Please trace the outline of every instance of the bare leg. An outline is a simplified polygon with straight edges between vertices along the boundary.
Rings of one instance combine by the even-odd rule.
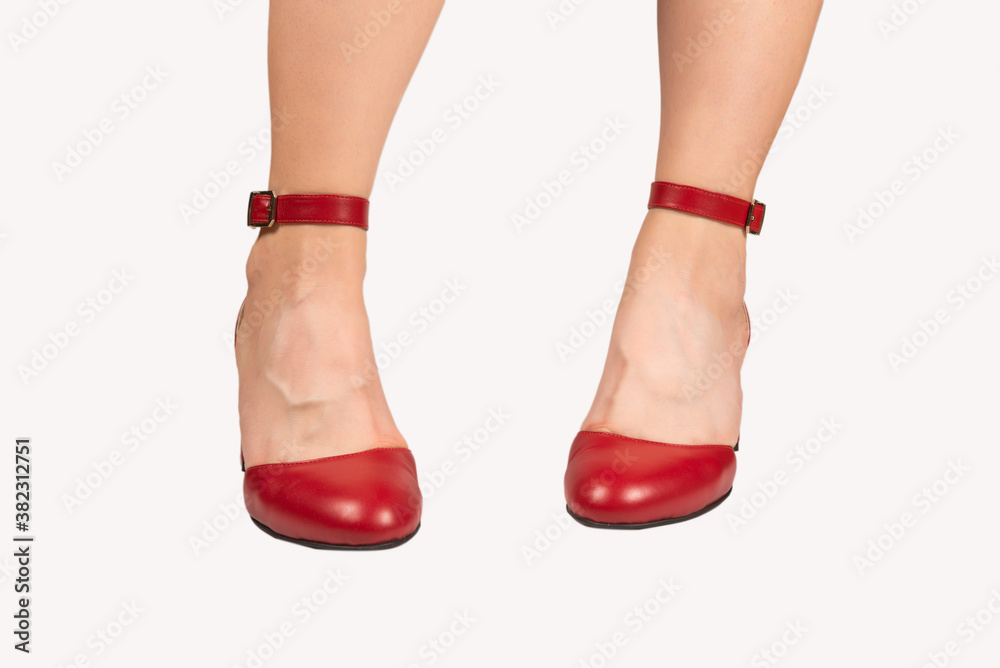
[[[748,333],[742,305],[745,281],[746,233],[738,227],[671,210],[649,210],[635,244],[625,290],[615,322],[608,357],[596,398],[582,427],[656,441],[686,444],[736,444],[739,433],[742,398],[740,374]],[[780,0],[765,3],[740,0],[658,0],[658,19],[661,84],[661,129],[655,178],[751,199],[762,162],[778,130],[801,73],[822,2],[818,0]],[[717,20],[723,29],[696,59],[683,56],[689,40]]]
[[[240,376],[239,406],[243,450],[247,465],[310,459],[383,447],[407,447],[392,419],[377,374],[362,289],[365,266],[366,232],[356,228],[336,225],[280,225],[260,233],[247,262],[248,293],[242,326],[237,337],[237,360]],[[363,50],[345,53],[343,44],[353,46],[354,31],[387,7],[385,0],[271,0],[268,53],[273,136],[270,189],[277,194],[318,193],[369,196],[390,124],[439,14],[444,0],[405,3]]]

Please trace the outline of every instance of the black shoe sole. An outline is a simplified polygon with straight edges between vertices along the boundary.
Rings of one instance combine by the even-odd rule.
[[[360,545],[347,545],[331,544],[292,538],[278,533],[251,517],[254,524],[265,533],[274,538],[314,549],[329,550],[360,551],[389,549],[402,545],[411,539],[420,530],[420,523],[413,532],[401,538],[380,543]]]
[[[637,530],[678,523],[699,517],[719,506],[731,495],[732,487],[723,496],[701,509],[683,517],[665,519],[642,523],[606,523],[596,522],[579,516],[573,513],[567,505],[566,509],[569,515],[575,520],[582,525],[594,528],[626,530]]]

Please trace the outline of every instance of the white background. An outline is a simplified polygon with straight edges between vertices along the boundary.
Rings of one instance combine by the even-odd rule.
[[[417,458],[426,488],[423,528],[409,545],[382,553],[317,552],[270,539],[254,527],[242,510],[232,326],[245,289],[244,261],[255,234],[244,226],[247,193],[267,186],[267,149],[250,159],[240,147],[267,127],[265,2],[246,0],[221,17],[209,0],[183,3],[70,2],[17,51],[8,41],[39,8],[34,0],[10,0],[3,11],[4,148],[0,240],[4,361],[0,382],[5,458],[0,535],[13,534],[13,439],[33,439],[33,655],[12,650],[13,558],[0,557],[5,665],[68,666],[79,654],[93,666],[241,666],[287,621],[293,633],[263,665],[521,666],[771,665],[758,653],[775,645],[786,666],[919,665],[954,640],[956,667],[992,666],[1000,652],[1000,619],[970,637],[961,624],[990,602],[1000,611],[996,407],[999,278],[975,283],[982,263],[1000,252],[995,198],[998,142],[996,2],[907,2],[912,17],[886,38],[877,25],[894,11],[888,1],[827,3],[796,98],[756,192],[769,206],[764,235],[749,240],[748,306],[759,327],[744,369],[745,406],[737,486],[727,503],[698,521],[642,532],[602,532],[566,522],[561,484],[567,450],[595,392],[610,332],[606,323],[565,361],[555,351],[622,280],[652,178],[658,117],[654,2],[586,2],[553,30],[544,14],[557,2],[451,3],[446,7],[389,136],[372,202],[367,298],[376,346],[412,329],[408,318],[456,277],[468,289],[382,372],[389,403]],[[520,234],[510,221],[611,117],[628,124],[621,136]],[[393,192],[385,176],[436,127],[447,127],[447,140]],[[62,181],[52,168],[105,117],[114,130]],[[498,407],[511,418],[466,462],[452,448]],[[242,171],[187,223],[179,211],[231,159]],[[448,109],[473,93],[482,75],[501,84],[457,130],[442,120]],[[81,329],[38,374],[24,381],[17,370],[71,322]],[[844,230],[898,178],[903,192],[853,243]],[[168,76],[123,120],[111,105],[157,66]],[[151,417],[160,398],[180,407],[132,452],[121,435]],[[134,278],[88,323],[77,309],[123,269]],[[116,449],[125,460],[71,511],[65,501]],[[294,606],[322,586],[330,569],[350,578],[304,621]],[[941,308],[948,320],[895,370],[889,359]],[[856,561],[907,511],[915,521],[867,568]],[[949,128],[957,137],[916,180],[906,164]],[[798,469],[786,456],[817,435],[825,418],[842,426]],[[639,627],[629,615],[672,578],[680,590]],[[968,469],[927,506],[913,499],[945,474],[953,461]],[[109,647],[96,638],[133,601],[142,610]],[[450,458],[458,471],[435,489],[428,478]],[[769,497],[755,493],[781,470],[788,481]],[[787,623],[807,629],[792,646],[781,647]],[[449,637],[454,615],[476,619],[460,636]],[[955,287],[968,282],[979,291],[959,308]],[[599,657],[618,632],[626,639],[609,661]],[[769,311],[782,292],[794,296],[784,313]],[[439,639],[450,647],[435,655],[427,643]]]

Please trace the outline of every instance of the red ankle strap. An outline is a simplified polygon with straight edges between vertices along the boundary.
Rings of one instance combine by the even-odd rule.
[[[367,230],[369,201],[360,197],[324,194],[296,194],[276,196],[270,191],[255,191],[251,193],[248,207],[247,224],[251,227],[270,227],[277,223],[316,223],[350,225]]]
[[[648,208],[668,208],[687,212],[746,228],[749,233],[760,235],[766,206],[757,200],[748,201],[722,194],[712,192],[698,188],[665,182],[652,182]]]

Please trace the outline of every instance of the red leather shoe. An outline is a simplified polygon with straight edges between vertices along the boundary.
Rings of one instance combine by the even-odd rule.
[[[408,448],[377,448],[361,452],[299,462],[267,464],[249,467],[244,475],[244,498],[248,512],[256,525],[271,536],[311,547],[326,549],[380,549],[398,546],[409,540],[419,528],[421,499],[414,459]]]
[[[408,448],[377,448],[367,451],[296,462],[264,464],[245,468],[241,451],[241,467],[245,471],[243,490],[247,511],[258,528],[276,538],[319,549],[369,550],[390,548],[403,544],[415,535],[420,525],[422,499],[413,455]],[[351,225],[367,230],[368,199],[336,195],[275,195],[269,191],[254,191],[250,197],[247,222],[250,227],[270,227],[275,224],[312,223]],[[242,305],[236,326],[238,333],[243,311]]]
[[[730,495],[735,476],[738,445],[688,445],[653,442],[605,432],[581,431],[572,443],[564,482],[567,510],[572,517],[584,525],[602,528],[639,529],[679,522],[697,517],[720,505]],[[675,209],[743,227],[751,234],[760,235],[766,206],[756,200],[748,201],[692,187],[662,182],[653,182],[648,206]]]

